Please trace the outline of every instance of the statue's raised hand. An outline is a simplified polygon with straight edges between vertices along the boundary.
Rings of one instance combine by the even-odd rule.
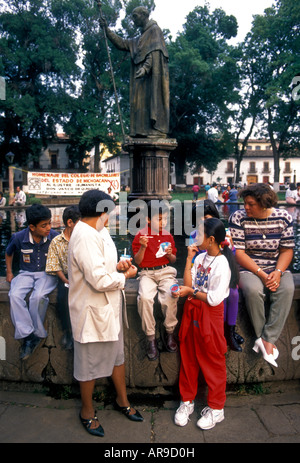
[[[107,29],[108,27],[108,25],[106,19],[105,19],[102,17],[99,18],[100,25],[103,29]]]

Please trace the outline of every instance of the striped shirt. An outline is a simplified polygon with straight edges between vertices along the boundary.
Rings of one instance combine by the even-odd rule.
[[[293,224],[291,215],[285,209],[274,209],[268,218],[260,219],[255,219],[247,216],[245,209],[239,210],[232,214],[229,220],[229,226],[234,246],[238,250],[244,250],[248,256],[252,258],[257,265],[263,269],[266,273],[270,273],[275,270],[280,248],[294,248],[295,244],[294,239]],[[240,272],[247,271],[241,267]]]

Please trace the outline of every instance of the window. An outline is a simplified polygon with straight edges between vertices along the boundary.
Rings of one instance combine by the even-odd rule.
[[[256,171],[256,163],[254,162],[250,162],[249,168],[249,172],[251,173],[255,173]]]
[[[53,151],[49,150],[50,164],[51,169],[57,169],[58,161],[58,150]]]
[[[229,173],[233,173],[234,169],[233,171],[233,163],[232,161],[228,161],[227,164],[226,172]]]
[[[269,168],[269,162],[263,162],[263,172],[265,173],[269,173],[270,169]]]
[[[256,147],[255,145],[255,150],[261,150],[261,148],[258,144]]]
[[[193,179],[194,185],[203,185],[203,177],[194,177]]]

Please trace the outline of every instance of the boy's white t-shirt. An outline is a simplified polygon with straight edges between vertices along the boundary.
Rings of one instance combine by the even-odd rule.
[[[198,255],[195,260],[191,271],[192,277],[192,285],[194,289],[199,289],[199,291],[207,293],[207,301],[209,305],[216,306],[229,296],[230,287],[229,287],[231,276],[231,271],[226,257],[222,254],[216,257],[207,255],[207,251]]]

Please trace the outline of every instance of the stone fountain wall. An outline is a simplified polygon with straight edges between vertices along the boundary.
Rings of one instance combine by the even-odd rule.
[[[69,385],[73,383],[73,352],[62,348],[60,343],[62,336],[60,321],[56,306],[56,293],[51,294],[50,302],[45,321],[48,336],[29,359],[25,361],[19,361],[19,353],[20,343],[14,339],[14,329],[10,317],[8,293],[9,286],[4,278],[0,278],[0,381],[8,382]],[[240,308],[237,326],[237,330],[245,339],[242,353],[233,352],[229,348],[226,355],[227,371],[227,384],[236,384],[291,380],[300,379],[300,275],[294,275],[296,288],[292,307],[284,329],[277,344],[280,354],[278,361],[279,368],[273,367],[262,359],[261,355],[256,354],[252,349],[255,337],[242,300],[240,300]],[[145,340],[137,310],[137,296],[138,280],[127,281],[126,294],[129,329],[124,328],[127,387],[135,389],[147,389],[156,392],[166,387],[172,387],[177,386],[180,361],[180,355],[168,353],[164,348],[163,342],[159,341],[161,350],[159,359],[150,363],[145,354]],[[163,331],[162,319],[158,303],[154,308],[158,318],[157,331],[157,338]],[[181,318],[184,300],[179,300],[177,317]],[[100,380],[99,386],[107,384],[107,380]]]

